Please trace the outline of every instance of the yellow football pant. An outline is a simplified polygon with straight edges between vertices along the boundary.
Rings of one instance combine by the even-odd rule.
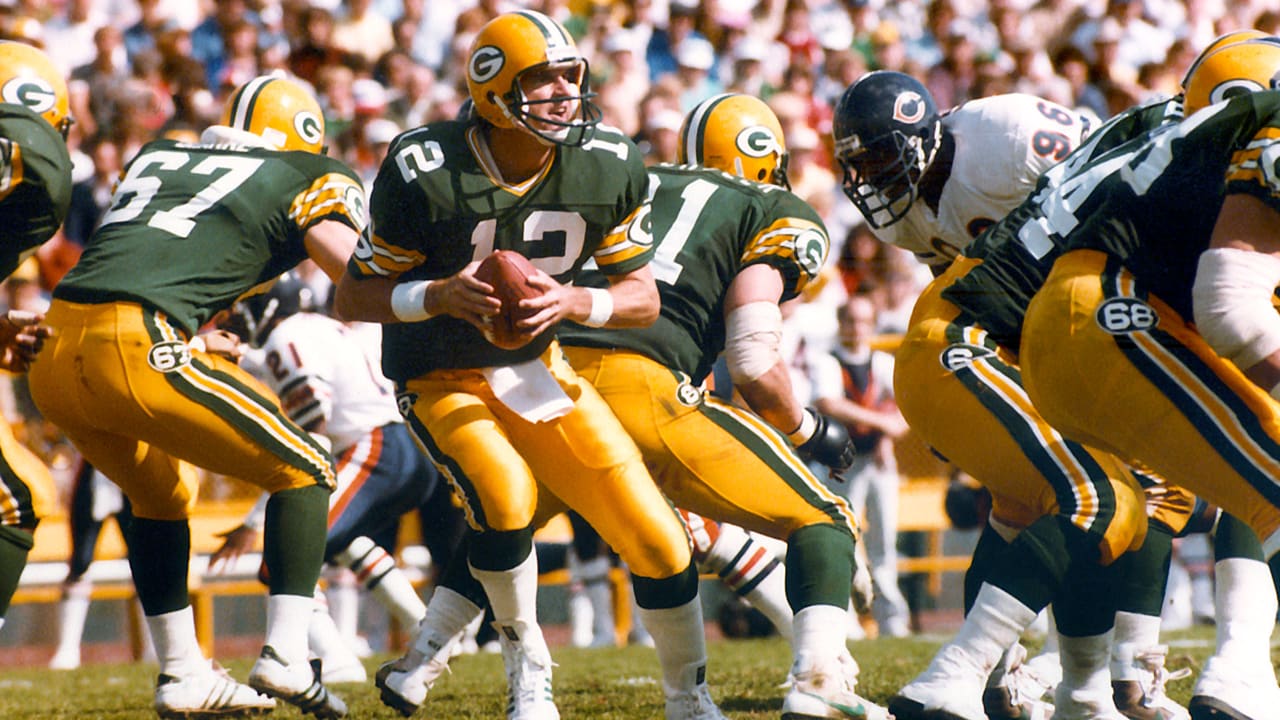
[[[248,481],[270,492],[313,485],[335,486],[331,456],[310,435],[285,417],[274,394],[229,360],[188,349],[186,336],[161,313],[123,302],[84,305],[54,300],[45,320],[55,331],[30,372],[31,395],[44,416],[61,428],[89,462],[120,486],[130,500],[135,516],[158,520],[186,519],[197,497],[198,481],[191,465]]]
[[[816,524],[836,524],[856,533],[856,519],[844,499],[829,490],[793,452],[790,443],[767,423],[755,415],[705,394],[691,384],[689,377],[635,352],[581,347],[565,347],[570,364],[600,392],[638,446],[658,486],[679,508],[785,540],[795,529]]]
[[[906,420],[933,448],[991,490],[994,517],[1016,528],[1026,527],[1043,515],[1058,514],[1097,540],[1102,562],[1109,563],[1129,549],[1140,547],[1145,537],[1147,516],[1143,491],[1129,470],[1115,457],[1064,438],[1034,407],[1023,389],[1019,368],[1010,355],[987,336],[981,327],[940,296],[943,290],[977,264],[963,256],[929,285],[915,306],[910,327],[896,356],[895,397]]]
[[[1028,308],[1021,351],[1027,391],[1046,418],[1069,437],[1106,449],[1127,460],[1139,461],[1177,485],[1185,487],[1246,522],[1262,538],[1269,557],[1280,545],[1280,405],[1208,346],[1190,324],[1159,299],[1137,291],[1135,278],[1114,259],[1098,251],[1081,250],[1059,257],[1047,281]]]
[[[411,404],[408,425],[462,501],[467,522],[477,530],[513,531],[530,525],[540,505],[538,483],[589,522],[637,575],[657,579],[670,577],[688,568],[691,558],[687,536],[673,508],[660,493],[645,468],[639,451],[599,394],[567,365],[556,342],[541,357],[575,407],[563,417],[540,423],[528,422],[498,400],[479,369],[439,370],[408,382],[400,391],[402,407],[406,397]],[[563,506],[548,498],[547,508]]]
[[[0,525],[33,530],[41,518],[46,517],[55,509],[56,493],[52,477],[44,463],[27,448],[17,441],[8,422],[0,418]]]

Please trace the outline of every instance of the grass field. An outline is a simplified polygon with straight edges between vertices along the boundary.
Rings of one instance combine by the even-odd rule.
[[[73,672],[54,672],[41,668],[0,670],[0,717],[9,720],[42,720],[60,718],[119,720],[155,719],[151,706],[155,666],[138,664],[88,666]],[[556,663],[556,698],[563,717],[606,720],[661,720],[663,711],[654,652],[643,647],[587,650],[552,648]],[[779,639],[717,641],[709,644],[709,678],[716,699],[730,719],[778,718],[783,691],[777,687],[784,678],[790,659],[789,647]],[[438,682],[427,703],[415,717],[441,719],[503,718],[505,703],[505,687],[500,656],[481,655],[454,660],[452,673]],[[866,697],[883,703],[925,666],[942,637],[865,641],[849,645],[862,668],[859,689]],[[1197,671],[1212,649],[1212,630],[1202,628],[1169,634],[1169,669],[1189,667]],[[352,719],[401,717],[381,704],[371,681],[364,685],[336,686],[350,707]],[[1171,697],[1186,703],[1195,679],[1187,678],[1168,687]],[[247,676],[251,658],[224,662],[239,679]],[[295,718],[301,715],[291,707],[275,711],[273,718]],[[370,676],[385,657],[369,658]]]

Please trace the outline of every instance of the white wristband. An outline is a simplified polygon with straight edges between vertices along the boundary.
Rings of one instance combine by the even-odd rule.
[[[588,316],[582,324],[591,327],[602,327],[613,317],[614,305],[612,296],[608,289],[592,288],[586,288],[591,297],[591,308]]]
[[[813,413],[807,409],[802,412],[802,419],[799,427],[788,435],[789,440],[793,446],[799,446],[812,437],[817,428],[817,423]]]
[[[400,320],[406,322],[417,322],[426,320],[434,316],[425,309],[425,297],[426,291],[433,281],[428,280],[400,283],[395,286],[391,295],[391,308],[394,315]]]
[[[202,336],[196,335],[188,342],[188,346],[191,350],[201,352],[207,352],[207,345]]]

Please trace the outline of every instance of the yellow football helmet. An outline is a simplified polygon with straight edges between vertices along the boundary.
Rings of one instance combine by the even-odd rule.
[[[470,97],[479,116],[496,127],[525,129],[546,142],[567,145],[581,145],[589,140],[601,118],[601,111],[591,100],[588,63],[578,50],[572,37],[560,24],[538,12],[522,10],[500,15],[483,26],[472,42],[467,69],[467,81]],[[521,84],[522,77],[531,70],[560,65],[571,68],[578,87],[578,95],[553,97],[545,100],[528,101]],[[573,120],[563,121],[536,114],[536,106],[575,101],[578,107]],[[530,125],[531,120],[554,126],[554,131],[539,130]]]
[[[706,99],[693,108],[686,117],[680,131],[678,156],[681,163],[713,168],[750,180],[790,188],[786,170],[788,160],[782,127],[776,116],[766,103],[755,97],[743,94],[721,94]]]
[[[262,137],[272,147],[278,150],[296,150],[320,153],[324,151],[325,123],[319,103],[308,91],[294,81],[280,77],[260,76],[249,81],[231,93],[228,99],[219,124]]]
[[[1184,110],[1189,115],[1209,105],[1237,95],[1280,87],[1280,39],[1269,36],[1225,45],[1207,55],[1196,67],[1188,78],[1185,89]]]
[[[1209,54],[1227,45],[1239,42],[1270,37],[1266,32],[1253,29],[1242,29],[1228,32],[1219,36],[1203,49],[1189,67],[1183,77],[1181,82],[1181,86],[1185,92],[1194,72]]]
[[[62,74],[42,51],[28,44],[12,41],[0,41],[0,102],[22,105],[41,115],[65,138],[73,120],[69,112],[68,89]]]

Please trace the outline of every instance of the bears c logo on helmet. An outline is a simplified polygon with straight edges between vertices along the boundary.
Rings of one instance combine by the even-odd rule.
[[[742,129],[735,138],[735,145],[741,153],[749,157],[762,158],[774,152],[779,152],[779,144],[773,132],[768,128],[762,125],[755,125]]]
[[[53,108],[57,100],[57,95],[53,87],[47,82],[37,77],[16,77],[7,82],[0,90],[0,99],[7,103],[23,105],[34,112],[42,114]]]
[[[904,91],[896,96],[892,116],[894,120],[906,124],[913,124],[921,120],[926,114],[927,106],[920,95],[913,91]]]
[[[492,45],[486,45],[475,50],[472,54],[469,66],[469,71],[472,81],[478,83],[483,83],[495,78],[505,65],[505,55],[502,49]]]
[[[319,144],[323,139],[323,134],[322,121],[313,113],[305,110],[296,114],[293,119],[294,129],[302,140],[309,144]]]

